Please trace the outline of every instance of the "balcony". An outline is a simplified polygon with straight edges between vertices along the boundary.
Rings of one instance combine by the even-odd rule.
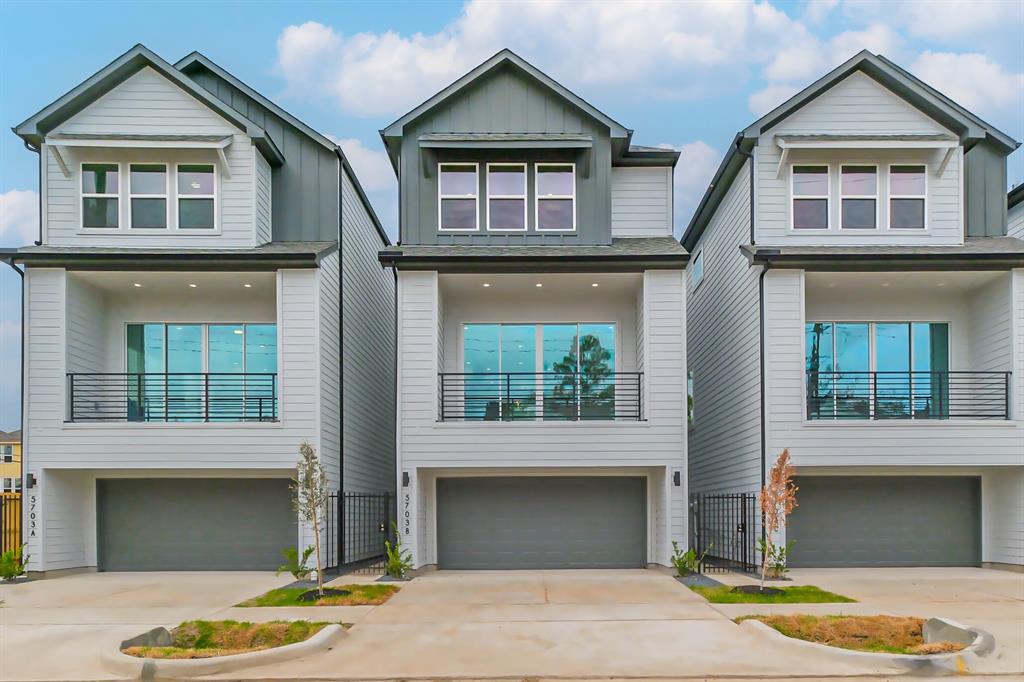
[[[961,419],[1009,419],[1011,372],[950,371],[942,372],[917,371],[907,372],[808,372],[806,386],[807,419],[812,420],[938,420]]]
[[[538,373],[513,372],[509,373],[439,373],[439,421],[468,422],[493,421],[515,422],[528,421],[564,422],[575,421],[642,421],[642,372],[611,372],[598,375],[584,372],[554,372]]]
[[[278,419],[278,381],[276,373],[67,373],[69,410],[68,422],[272,422]]]

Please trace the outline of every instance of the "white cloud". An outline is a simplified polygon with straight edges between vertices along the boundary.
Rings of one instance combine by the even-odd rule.
[[[805,9],[803,17],[808,23],[818,23],[824,20],[838,4],[838,0],[809,0]]]
[[[1024,73],[1011,73],[982,54],[972,53],[962,54],[926,51],[917,58],[910,67],[911,72],[967,109],[982,115],[997,113],[1015,105],[1018,111],[1024,111]]]
[[[674,201],[675,225],[677,234],[682,232],[709,184],[721,160],[722,153],[703,141],[700,140],[680,145],[661,144],[660,147],[680,151],[680,158],[674,171]]]
[[[0,195],[0,245],[7,246],[22,246],[30,244],[38,239],[39,223],[39,196],[35,191],[27,190],[11,190]]]
[[[771,84],[760,90],[751,94],[748,98],[748,106],[751,112],[759,117],[767,113],[784,102],[799,91],[802,87],[792,84]]]
[[[375,191],[395,189],[397,185],[397,179],[390,161],[385,151],[372,149],[364,145],[360,140],[353,138],[337,138],[331,135],[326,136],[340,146],[349,160],[359,178],[361,184],[366,191]]]
[[[920,0],[846,0],[842,10],[848,18],[858,21],[882,21],[891,26],[897,27],[915,37],[976,44],[978,39],[987,36],[991,39],[991,32],[1011,31],[1016,36],[1019,44],[1020,27],[1024,19],[1024,5],[1018,0],[943,0],[939,2],[927,2]]]

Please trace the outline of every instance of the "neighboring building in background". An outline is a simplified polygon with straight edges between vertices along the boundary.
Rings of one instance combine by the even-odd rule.
[[[312,542],[298,523],[288,488],[303,439],[319,450],[332,490],[381,493],[393,491],[393,277],[376,263],[377,250],[389,242],[339,147],[196,52],[174,66],[138,45],[14,129],[40,157],[42,244],[4,252],[3,259],[24,265],[24,469],[37,483],[26,491],[25,537],[32,571],[86,568],[105,570],[275,569],[285,548]],[[335,519],[328,563],[337,563],[341,526]],[[377,519],[364,519],[376,534]],[[362,532],[351,519],[347,531]]]
[[[0,493],[20,493],[22,489],[22,474],[21,465],[22,459],[21,430],[10,432],[0,431]]]
[[[415,565],[454,569],[628,567],[670,563],[672,540],[687,545],[684,251],[672,233],[672,178],[678,152],[630,145],[631,131],[505,49],[381,131],[400,182],[400,245],[382,250],[380,260],[398,274],[398,453],[400,533]]]
[[[1011,190],[1007,196],[1008,213],[1007,230],[1007,235],[1020,239],[1024,239],[1024,184],[1020,184]]]
[[[694,415],[689,441],[690,488],[696,492],[756,492],[776,457],[787,447],[797,468],[798,502],[783,539],[794,541],[788,558],[790,566],[1024,565],[1024,247],[1020,188],[1011,193],[1008,229],[1005,159],[1019,144],[883,57],[863,51],[739,133],[685,232],[682,243],[691,253],[687,328]]]

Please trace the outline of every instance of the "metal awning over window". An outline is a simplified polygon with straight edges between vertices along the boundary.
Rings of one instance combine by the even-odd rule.
[[[45,142],[65,177],[70,177],[71,173],[61,149],[71,147],[125,148],[140,149],[208,149],[215,150],[221,162],[221,167],[227,175],[230,170],[225,150],[233,141],[233,135],[213,134],[129,134],[107,133],[55,133],[45,137]]]
[[[936,175],[942,177],[960,142],[956,136],[944,134],[784,134],[775,136],[775,142],[782,151],[779,161],[776,177],[781,177],[783,169],[788,161],[791,150],[860,149],[945,150],[943,157],[936,170]]]

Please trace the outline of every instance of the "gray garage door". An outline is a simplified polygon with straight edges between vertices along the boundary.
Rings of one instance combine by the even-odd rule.
[[[891,566],[974,566],[980,562],[980,480],[972,477],[879,477],[797,477],[799,507],[790,516],[787,537],[794,540],[789,564],[794,567]]]
[[[104,479],[97,482],[98,569],[110,571],[189,570],[274,570],[282,563],[281,550],[297,543],[297,526],[286,479]]]
[[[438,479],[437,484],[438,566],[450,569],[629,568],[646,566],[646,480],[641,477],[488,477]]]

